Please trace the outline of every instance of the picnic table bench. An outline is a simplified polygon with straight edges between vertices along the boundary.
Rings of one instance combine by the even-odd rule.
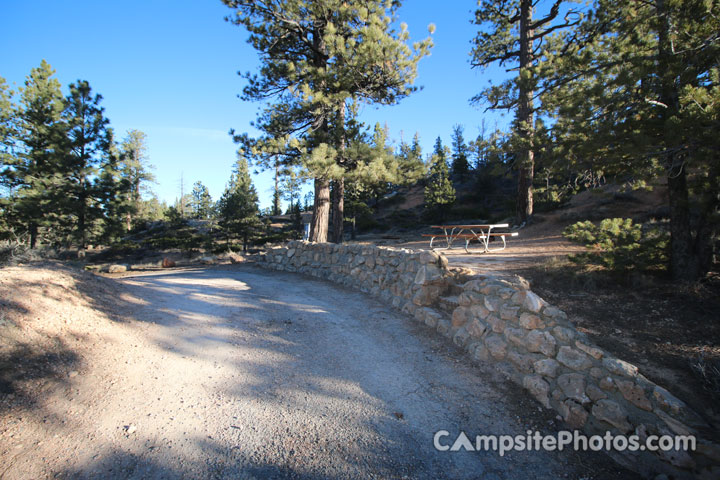
[[[483,253],[505,250],[506,246],[506,237],[513,237],[518,236],[518,232],[493,232],[492,229],[508,228],[509,224],[482,224],[478,225],[435,225],[430,227],[443,231],[441,232],[421,235],[425,237],[430,237],[430,248],[434,250],[433,243],[436,238],[443,238],[447,244],[447,249],[452,248],[454,240],[463,239],[465,242],[465,251],[469,254],[468,247],[470,241],[477,240],[483,247]],[[503,247],[490,249],[489,245],[491,238],[501,238]]]

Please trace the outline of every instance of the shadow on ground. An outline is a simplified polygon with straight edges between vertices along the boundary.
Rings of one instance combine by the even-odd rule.
[[[108,447],[88,438],[81,447],[97,454],[52,472],[62,478],[361,478],[519,478],[566,475],[599,478],[633,478],[603,455],[567,453],[549,455],[541,452],[513,452],[503,458],[492,452],[438,453],[432,445],[433,433],[440,429],[471,434],[523,434],[529,428],[551,433],[558,428],[551,413],[530,413],[540,410],[518,387],[495,380],[497,373],[471,363],[464,353],[412,319],[363,294],[298,275],[275,273],[244,266],[149,272],[115,281],[81,272],[71,274],[91,305],[115,322],[148,327],[146,340],[172,359],[193,359],[210,366],[215,362],[226,365],[239,376],[208,389],[195,403],[212,408],[180,411],[200,418],[206,413],[219,422],[203,430],[188,431],[181,449],[143,431],[123,440],[125,447]],[[23,351],[18,351],[14,360],[22,363]],[[67,361],[74,362],[72,350],[67,350]],[[9,374],[7,382],[11,387],[16,378]],[[74,422],[68,417],[66,429],[71,430]],[[38,356],[36,363],[52,361]]]

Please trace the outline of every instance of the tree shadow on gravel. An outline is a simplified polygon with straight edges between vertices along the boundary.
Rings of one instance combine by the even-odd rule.
[[[167,269],[130,272],[125,275],[114,277],[103,276],[87,272],[77,271],[68,272],[73,276],[78,291],[83,294],[93,308],[107,316],[112,321],[125,323],[130,320],[145,321],[145,318],[136,318],[134,314],[142,304],[143,299],[136,296],[135,288],[125,282],[146,283],[144,287],[161,295],[165,293],[173,293],[168,290],[178,287],[172,282],[174,278],[189,275],[200,280],[207,278],[218,278],[218,272],[227,271],[232,273],[231,267],[222,266],[214,267],[205,267],[182,267]],[[225,289],[205,286],[182,285],[183,296],[210,294],[210,299],[195,298],[195,308],[190,311],[177,309],[177,313],[204,313],[208,307],[218,302],[212,300],[231,300],[237,297],[235,292],[229,292]]]
[[[53,473],[54,478],[71,480],[120,479],[161,479],[165,480],[186,479],[236,479],[253,480],[257,479],[330,480],[345,478],[303,472],[288,466],[281,466],[243,458],[242,453],[229,451],[218,444],[198,441],[198,447],[213,453],[203,462],[185,460],[181,463],[159,459],[156,454],[140,455],[130,452],[117,450],[104,454],[87,464]]]
[[[527,477],[533,473],[559,475],[563,464],[569,473],[595,473],[594,478],[632,478],[608,460],[595,458],[591,467],[582,467],[567,454],[552,468],[542,466],[547,457],[537,452],[515,452],[502,459],[494,452],[460,452],[445,455],[432,449],[432,435],[439,429],[472,434],[522,434],[530,424],[524,421],[512,427],[501,422],[505,417],[530,418],[519,409],[492,406],[509,403],[508,396],[521,395],[516,388],[488,388],[485,369],[473,365],[466,354],[409,317],[361,293],[304,276],[284,273],[272,282],[273,272],[246,266],[239,268],[188,269],[181,271],[164,271],[131,279],[143,290],[82,272],[74,273],[78,288],[94,307],[115,321],[124,322],[141,311],[134,321],[158,324],[150,340],[163,350],[204,360],[216,359],[222,349],[235,348],[249,356],[227,357],[243,379],[224,384],[216,393],[225,400],[217,408],[243,408],[289,419],[287,423],[247,415],[234,422],[228,414],[227,431],[237,435],[237,445],[200,437],[191,439],[194,451],[202,453],[202,463],[182,456],[181,462],[160,451],[140,455],[123,450],[104,453],[91,462],[60,473],[60,478],[352,478],[374,476],[380,478],[500,478],[504,476]],[[133,301],[133,294],[143,294],[149,299],[157,299],[161,308]],[[229,290],[221,280],[238,281],[237,288]],[[539,408],[530,399],[522,404],[527,410]],[[205,322],[202,332],[196,322]]]
[[[20,315],[28,314],[28,309],[21,305],[17,302],[7,299],[0,298],[0,326],[3,326],[11,321],[5,319],[8,313],[12,313]]]
[[[115,451],[111,453],[102,455],[90,463],[74,468],[65,469],[54,473],[53,478],[73,480],[94,480],[99,478],[108,479],[145,479],[149,478],[158,479],[171,479],[194,478],[182,469],[164,465],[159,462],[129,452]]]
[[[14,405],[21,406],[26,409],[36,409],[41,399],[37,396],[38,388],[50,386],[61,387],[70,385],[67,371],[79,368],[81,363],[80,357],[59,338],[55,337],[51,339],[53,344],[50,350],[39,351],[31,345],[20,343],[0,355],[0,393],[4,401],[0,402],[0,414],[4,413]]]

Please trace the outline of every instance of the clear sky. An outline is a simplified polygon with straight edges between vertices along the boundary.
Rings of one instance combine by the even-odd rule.
[[[0,5],[0,75],[12,86],[21,87],[29,71],[45,59],[55,70],[66,94],[68,84],[79,79],[88,80],[94,91],[104,97],[102,104],[119,140],[132,128],[147,133],[150,161],[154,166],[158,182],[153,188],[159,197],[171,203],[179,196],[181,174],[188,192],[198,179],[208,187],[214,199],[219,197],[230,175],[237,148],[228,135],[229,128],[254,134],[251,124],[260,105],[243,102],[237,98],[244,84],[237,72],[257,69],[257,53],[246,43],[247,33],[241,28],[224,21],[224,16],[233,13],[218,0],[1,0]],[[399,143],[401,133],[407,141],[418,131],[424,152],[429,153],[437,135],[449,146],[453,124],[463,124],[467,140],[476,137],[483,117],[489,129],[507,120],[469,104],[469,100],[497,71],[480,72],[469,67],[470,42],[477,29],[470,23],[475,1],[405,0],[398,19],[407,23],[413,39],[425,38],[429,23],[436,24],[432,54],[421,61],[416,84],[424,87],[395,106],[378,108],[366,106],[360,116],[370,127],[376,122],[387,123],[394,141]],[[267,172],[253,176],[263,208],[271,204],[271,174]]]

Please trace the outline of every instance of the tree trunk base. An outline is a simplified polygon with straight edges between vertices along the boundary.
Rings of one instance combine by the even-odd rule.
[[[330,180],[315,178],[314,185],[315,194],[313,216],[312,215],[309,241],[313,242],[322,243],[327,242],[328,236],[329,217],[330,209]]]

